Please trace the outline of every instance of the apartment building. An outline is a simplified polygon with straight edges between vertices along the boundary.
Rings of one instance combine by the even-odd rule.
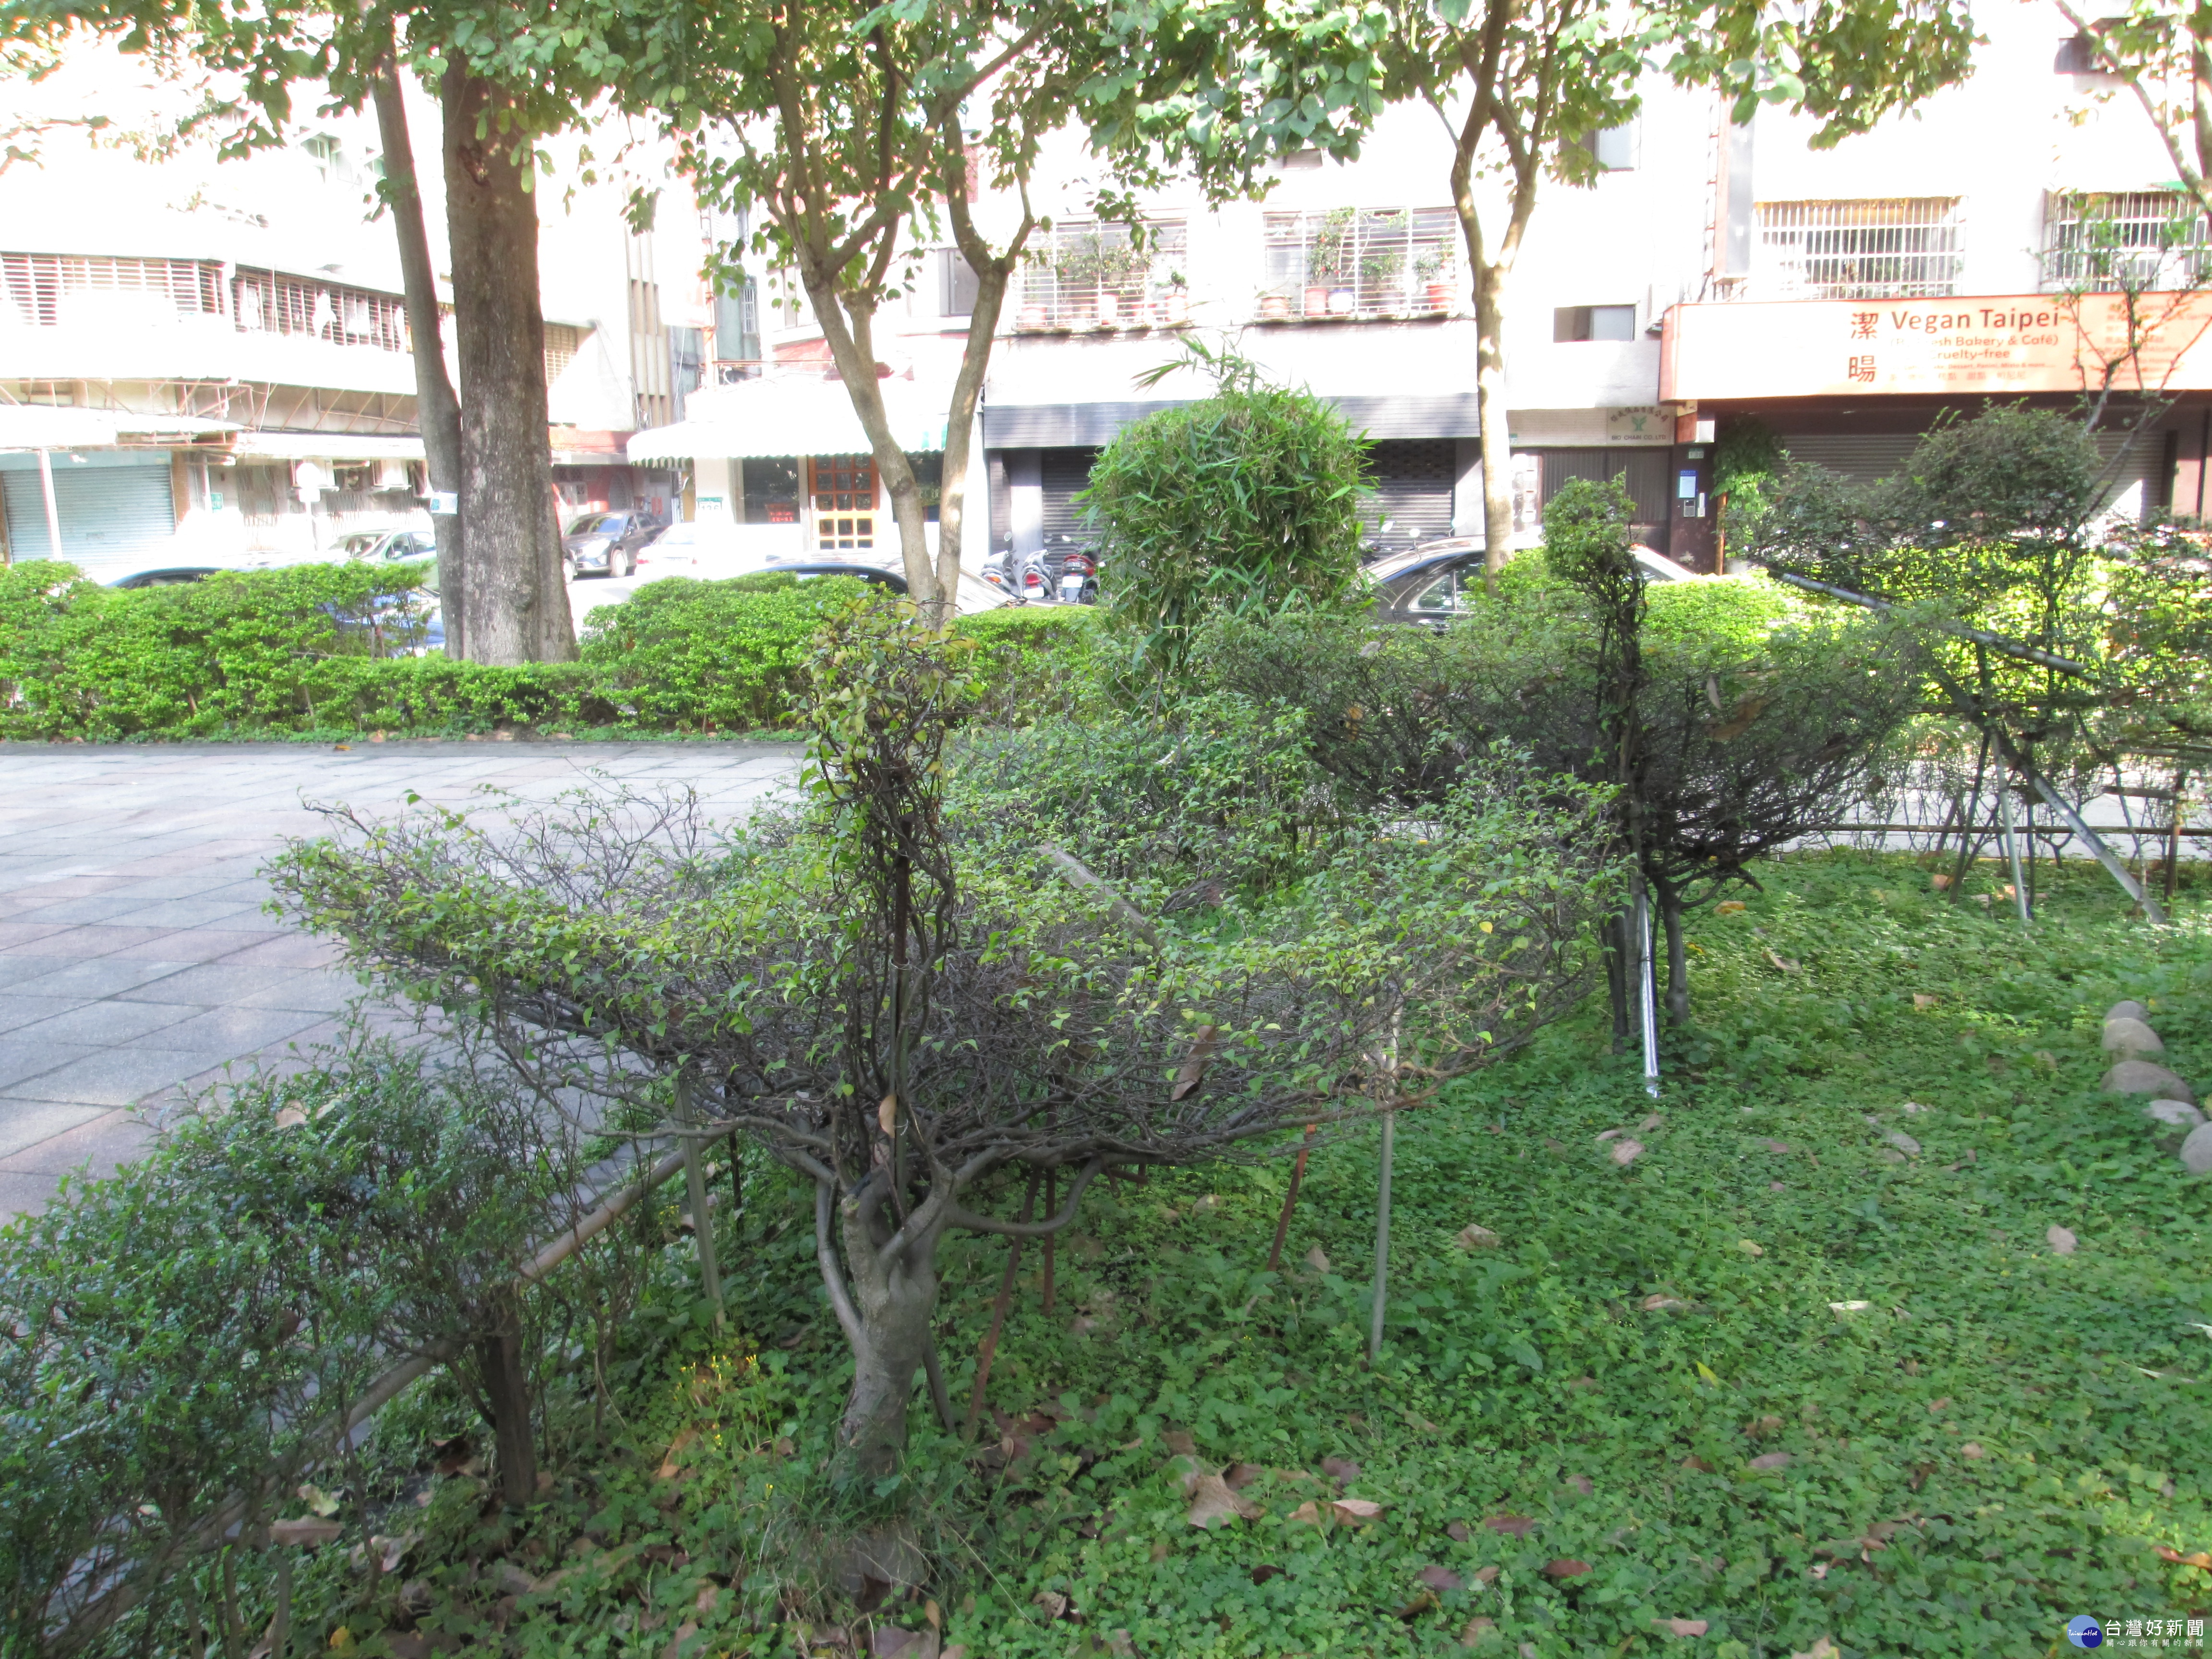
[[[1815,151],[1808,122],[1769,109],[1736,127],[1716,99],[1653,82],[1634,123],[1591,140],[1597,175],[1587,188],[1548,185],[1509,293],[1507,348],[1516,543],[1534,538],[1546,502],[1571,478],[1622,478],[1644,542],[1698,569],[1718,568],[1714,450],[1732,422],[1760,420],[1799,455],[1867,477],[1888,471],[1935,421],[1998,398],[2070,406],[2114,360],[2164,407],[2145,425],[2142,398],[2118,399],[2108,421],[2119,507],[2200,511],[2212,410],[2212,347],[2197,348],[2211,311],[2192,291],[2212,266],[2200,217],[2178,203],[2163,150],[2130,100],[2110,98],[2055,8],[2033,4],[1990,13],[1972,77],[1869,134]],[[1481,528],[1474,340],[1442,127],[1425,109],[1389,112],[1354,163],[1293,155],[1278,166],[1267,198],[1212,210],[1191,190],[1146,198],[1143,236],[1090,217],[1088,161],[1072,138],[1037,169],[1052,218],[1007,303],[979,419],[990,545],[1024,551],[1085,537],[1075,501],[1099,447],[1147,410],[1205,394],[1203,378],[1182,371],[1144,391],[1133,384],[1195,331],[1333,401],[1374,441],[1373,544],[1382,551]],[[765,374],[696,397],[686,425],[643,434],[630,451],[691,466],[702,504],[824,550],[888,544],[887,506],[811,317],[769,283],[750,313]],[[887,402],[927,476],[973,296],[973,279],[955,251],[927,250],[902,310],[878,322]],[[2154,289],[2131,340],[2106,289],[2118,279]]]
[[[9,559],[61,556],[102,580],[163,566],[252,565],[330,556],[357,532],[428,526],[412,355],[389,217],[371,217],[380,160],[374,121],[342,115],[320,118],[288,146],[231,162],[189,147],[156,161],[66,125],[47,133],[36,163],[16,162],[0,174],[0,530]],[[622,447],[630,433],[678,417],[687,360],[696,380],[702,350],[696,276],[664,301],[653,237],[633,234],[605,195],[547,193],[542,261],[556,484],[565,505],[681,510],[676,476],[631,468]],[[146,80],[128,58],[96,54],[25,95],[65,114],[88,106],[163,111],[179,90]],[[435,263],[441,263],[435,105],[411,100]],[[696,271],[696,227],[675,263]]]

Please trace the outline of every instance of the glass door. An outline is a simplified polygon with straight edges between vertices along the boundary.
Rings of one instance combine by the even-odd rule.
[[[814,549],[820,553],[846,553],[873,550],[876,544],[877,478],[872,456],[866,455],[812,458],[810,461]]]

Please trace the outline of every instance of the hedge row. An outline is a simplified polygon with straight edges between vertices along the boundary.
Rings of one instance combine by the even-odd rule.
[[[839,579],[805,581],[772,573],[718,581],[669,579],[646,586],[623,605],[603,609],[581,637],[579,662],[495,668],[422,653],[429,614],[426,566],[317,565],[256,573],[224,573],[197,583],[135,592],[101,587],[64,563],[31,562],[0,570],[0,737],[13,738],[229,738],[349,731],[446,735],[509,728],[690,732],[772,731],[792,727],[802,663],[824,616],[863,594],[860,584]],[[956,628],[983,642],[987,677],[1001,686],[1017,686],[1050,658],[1081,649],[1089,632],[1084,611],[1012,609],[961,619]]]

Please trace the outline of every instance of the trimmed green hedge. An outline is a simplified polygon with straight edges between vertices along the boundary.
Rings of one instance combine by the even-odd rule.
[[[504,728],[702,733],[791,730],[805,653],[825,617],[865,595],[860,582],[768,573],[715,582],[671,578],[646,586],[622,605],[602,609],[581,636],[579,662],[492,667],[421,654],[428,613],[424,566],[313,565],[258,573],[223,573],[197,583],[131,592],[98,586],[66,564],[37,562],[0,569],[0,738],[242,738],[353,732],[454,735]],[[955,629],[981,641],[986,681],[1010,690],[1087,653],[1090,612],[1055,609],[1002,611],[961,619]]]

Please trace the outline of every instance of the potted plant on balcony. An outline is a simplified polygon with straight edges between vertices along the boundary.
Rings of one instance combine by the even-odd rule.
[[[1188,297],[1187,280],[1180,271],[1170,270],[1153,308],[1157,319],[1163,326],[1174,327],[1183,325],[1188,319]]]
[[[1423,252],[1415,260],[1415,276],[1422,292],[1425,311],[1442,313],[1450,308],[1455,297],[1454,283],[1448,278],[1449,256],[1443,246],[1432,246]]]
[[[1344,207],[1324,215],[1313,234],[1307,253],[1308,283],[1303,294],[1304,315],[1348,314],[1357,299],[1350,283],[1356,262],[1354,246],[1354,210]]]

